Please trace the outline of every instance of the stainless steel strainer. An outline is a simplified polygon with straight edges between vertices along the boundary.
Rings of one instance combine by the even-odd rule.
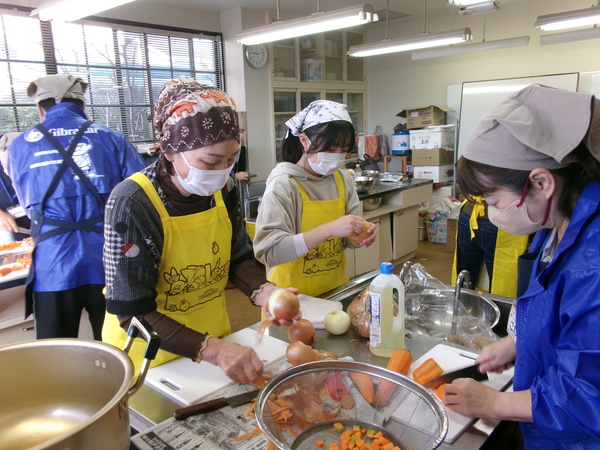
[[[293,367],[280,373],[267,383],[258,395],[256,403],[256,416],[258,424],[269,440],[280,449],[316,449],[315,441],[325,441],[325,449],[331,443],[339,443],[340,431],[334,428],[334,423],[341,423],[346,430],[357,424],[360,428],[381,431],[386,438],[404,450],[419,450],[436,448],[441,444],[448,430],[448,419],[441,402],[430,391],[407,377],[386,369],[363,363],[343,361],[318,361]],[[369,395],[364,398],[357,384],[369,387],[373,385],[373,398]]]

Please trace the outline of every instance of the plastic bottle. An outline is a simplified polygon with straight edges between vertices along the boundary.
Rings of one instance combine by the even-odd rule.
[[[362,170],[360,164],[356,164],[355,170],[355,176],[361,176],[363,175]]]
[[[404,322],[405,309],[404,302],[404,286],[399,277],[392,273],[393,266],[388,261],[380,264],[380,274],[373,279],[369,287],[371,319],[370,332],[370,350],[375,356],[390,357],[395,350],[404,348],[405,327]]]

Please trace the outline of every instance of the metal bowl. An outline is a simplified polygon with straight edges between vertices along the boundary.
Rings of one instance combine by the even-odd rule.
[[[370,189],[373,187],[375,181],[375,177],[361,176],[356,176],[358,177],[354,177],[354,182],[356,189],[358,193],[365,193]]]
[[[372,177],[376,179],[380,177],[381,172],[376,170],[364,170],[362,173],[362,175],[368,177]]]
[[[453,312],[452,303],[455,292],[451,290],[427,291],[421,293],[406,295],[405,303],[407,318],[406,327],[413,332],[443,339],[450,334]],[[480,332],[482,326],[492,328],[497,324],[500,318],[500,311],[497,305],[474,291],[468,291],[463,289],[460,293],[460,301],[462,308],[459,313],[464,319],[460,322],[463,324],[462,331],[467,334],[476,334]],[[467,320],[471,317],[478,320]]]
[[[375,198],[371,198],[363,200],[363,210],[366,211],[370,211],[374,210],[378,208],[382,201],[382,197],[379,197]]]

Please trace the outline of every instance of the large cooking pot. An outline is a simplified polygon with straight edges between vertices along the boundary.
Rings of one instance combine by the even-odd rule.
[[[13,450],[20,449],[128,449],[130,433],[128,400],[143,384],[150,362],[155,356],[160,344],[160,339],[150,327],[134,318],[128,332],[129,337],[123,351],[111,345],[100,342],[75,339],[48,339],[22,343],[0,348],[0,434],[0,448]],[[134,383],[134,366],[127,353],[140,331],[147,343],[144,362],[137,379]]]

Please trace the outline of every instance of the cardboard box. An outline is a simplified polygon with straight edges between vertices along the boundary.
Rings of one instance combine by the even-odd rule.
[[[452,181],[454,177],[454,165],[430,166],[413,166],[413,178],[420,179],[429,179],[433,180],[433,183],[446,183]]]
[[[396,116],[406,118],[407,122],[407,129],[421,128],[431,126],[445,125],[446,116],[446,112],[454,110],[443,106],[432,105],[427,106],[409,107],[399,112]]]
[[[455,149],[455,125],[448,125],[441,127],[431,127],[415,130],[410,130],[409,135],[409,147],[411,150],[420,149],[431,149],[436,148]]]
[[[412,164],[415,166],[419,166],[454,165],[454,151],[448,150],[441,148],[435,148],[433,149],[422,149],[412,150]]]
[[[316,82],[324,82],[324,60],[312,59],[306,59],[301,61],[301,81]]]

